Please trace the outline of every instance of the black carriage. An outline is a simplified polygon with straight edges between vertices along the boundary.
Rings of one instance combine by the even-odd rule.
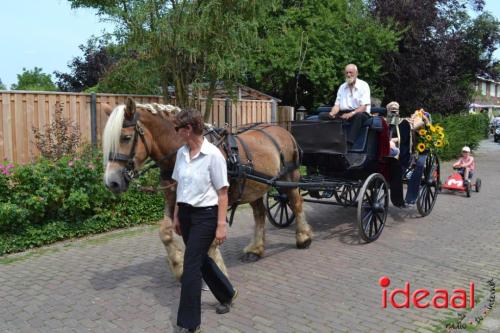
[[[416,201],[416,207],[422,217],[431,213],[437,198],[439,185],[439,160],[434,153],[426,152],[418,156],[413,152],[410,139],[401,141],[404,153],[397,159],[380,155],[380,138],[382,131],[386,131],[390,128],[380,116],[371,117],[366,120],[355,143],[348,149],[345,132],[349,130],[347,124],[340,120],[322,120],[323,117],[314,116],[302,121],[293,121],[290,128],[302,151],[301,171],[302,175],[299,183],[276,181],[264,200],[268,217],[273,225],[279,228],[287,227],[294,221],[295,217],[288,203],[288,199],[281,189],[288,187],[299,187],[306,202],[319,203],[357,208],[357,225],[360,236],[366,242],[374,241],[379,237],[385,225],[389,205],[390,191],[399,186],[402,193],[402,184],[421,173],[418,195]],[[389,179],[392,173],[396,178]],[[410,135],[409,124],[402,124],[407,126]],[[393,170],[401,170],[394,174]]]

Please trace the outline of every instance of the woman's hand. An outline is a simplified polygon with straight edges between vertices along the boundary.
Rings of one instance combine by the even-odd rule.
[[[219,223],[217,224],[216,233],[216,243],[221,246],[226,239],[227,237],[227,230],[226,223],[225,221],[221,223]]]

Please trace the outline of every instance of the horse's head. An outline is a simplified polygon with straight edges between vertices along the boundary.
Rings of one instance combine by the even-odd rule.
[[[103,160],[105,167],[104,183],[108,189],[115,193],[121,193],[126,191],[131,180],[138,175],[138,171],[144,164],[148,157],[155,158],[166,155],[166,150],[172,150],[179,145],[173,140],[164,140],[163,144],[158,143],[164,135],[170,135],[177,136],[169,116],[156,117],[159,112],[149,105],[137,105],[130,97],[124,105],[119,105],[113,109],[104,107],[109,117],[103,133]]]

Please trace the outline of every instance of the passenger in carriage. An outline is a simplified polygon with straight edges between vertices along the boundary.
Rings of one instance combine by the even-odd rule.
[[[399,154],[399,134],[398,136],[399,131],[397,131],[397,126],[395,131],[390,130],[389,135],[389,147],[390,145],[389,157],[393,157],[397,158]],[[390,115],[396,111],[396,109],[399,114],[399,104],[396,102],[391,102],[386,106],[387,114],[382,114],[378,112],[379,108],[373,108],[371,114],[374,116],[381,116],[387,121],[390,126],[392,119],[387,119],[388,113],[390,117]]]
[[[348,147],[351,147],[359,134],[363,123],[370,117],[370,106],[371,102],[369,85],[364,81],[358,78],[358,71],[357,66],[353,64],[350,64],[345,67],[345,83],[342,84],[338,90],[336,100],[329,114],[331,118],[338,117],[350,123],[350,129],[347,138]]]

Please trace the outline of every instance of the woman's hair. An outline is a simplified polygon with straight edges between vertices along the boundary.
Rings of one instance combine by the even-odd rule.
[[[203,124],[202,117],[201,113],[197,110],[191,109],[183,109],[180,113],[176,114],[176,118],[175,120],[176,126],[180,128],[185,127],[189,124],[191,126],[194,134],[199,135],[203,134]]]

